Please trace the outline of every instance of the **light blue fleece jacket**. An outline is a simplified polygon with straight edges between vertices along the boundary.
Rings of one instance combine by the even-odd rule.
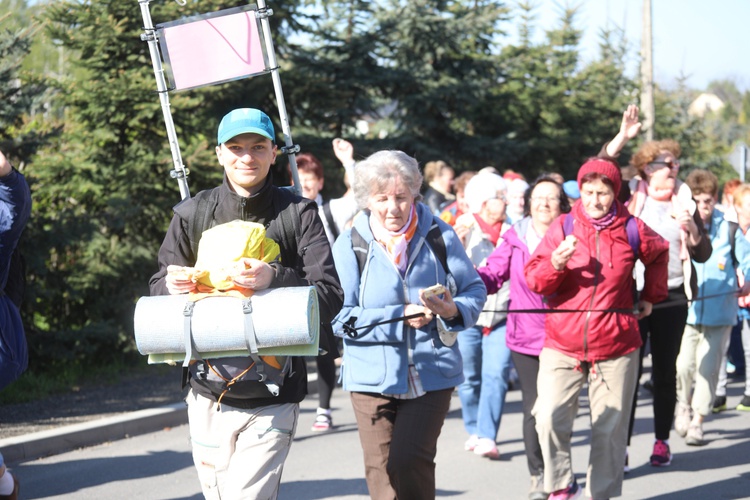
[[[354,316],[357,326],[363,326],[386,320],[403,317],[406,303],[420,304],[418,291],[438,283],[446,285],[445,271],[426,241],[426,235],[433,224],[439,225],[446,248],[448,267],[455,281],[457,290],[453,297],[460,313],[456,320],[443,323],[449,331],[457,332],[474,325],[486,300],[485,287],[452,228],[432,214],[426,205],[417,203],[418,224],[416,232],[408,247],[408,265],[403,278],[382,246],[374,241],[366,212],[355,218],[354,226],[369,246],[367,261],[360,277],[359,267],[352,246],[350,229],[336,240],[333,249],[334,260],[344,293],[344,306],[333,322],[334,332],[344,338],[343,375],[343,389],[350,391],[396,394],[406,394],[408,386],[407,377],[409,363],[415,364],[423,387],[427,392],[454,387],[463,381],[462,361],[457,343],[447,347],[440,339],[437,322],[443,320],[435,319],[421,329],[410,328],[404,321],[358,330],[356,338],[349,338],[340,326]]]
[[[698,282],[698,298],[718,294],[726,293],[728,294],[691,303],[688,312],[687,323],[693,325],[718,326],[733,325],[737,322],[738,307],[737,295],[727,293],[738,289],[738,285],[729,236],[729,223],[724,219],[724,215],[721,211],[714,209],[711,218],[710,227],[707,228],[713,250],[709,259],[704,264],[693,261]],[[742,231],[738,227],[735,237],[735,253],[738,263],[738,267],[745,277],[746,282],[750,277],[750,244],[743,235]]]

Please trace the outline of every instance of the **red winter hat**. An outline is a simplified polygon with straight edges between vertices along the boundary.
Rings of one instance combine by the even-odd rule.
[[[615,196],[618,196],[621,187],[622,179],[619,167],[610,161],[599,158],[593,158],[586,161],[580,168],[577,177],[578,184],[580,190],[583,177],[588,174],[594,172],[607,177],[612,181],[614,188],[614,192]]]

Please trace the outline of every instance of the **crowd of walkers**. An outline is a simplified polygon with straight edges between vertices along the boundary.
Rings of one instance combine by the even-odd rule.
[[[637,106],[627,107],[615,137],[581,165],[574,180],[550,171],[527,181],[521,173],[486,167],[459,175],[443,160],[423,165],[402,151],[379,151],[357,162],[352,144],[339,138],[332,143],[348,190],[341,198],[323,200],[324,166],[313,154],[297,155],[301,198],[271,184],[270,168],[278,156],[271,119],[258,109],[237,109],[225,116],[217,130],[217,157],[225,172],[224,184],[178,206],[159,255],[160,270],[151,280],[152,294],[195,294],[197,220],[207,228],[241,215],[244,223],[262,225],[279,245],[281,259],[267,262],[244,253],[227,292],[245,297],[267,288],[314,285],[321,310],[320,355],[316,357],[320,403],[311,430],[322,433],[335,428],[330,396],[339,381],[348,392],[357,423],[368,490],[372,499],[434,499],[436,446],[455,390],[460,400],[466,439],[463,448],[479,459],[497,460],[503,453],[497,444],[507,391],[518,383],[522,394],[523,438],[530,479],[529,499],[569,500],[583,495],[600,500],[622,495],[644,356],[650,354],[654,444],[648,462],[656,468],[671,465],[670,435],[672,428],[691,445],[704,445],[703,423],[712,413],[727,409],[726,384],[730,364],[737,374],[750,359],[750,314],[746,297],[750,289],[750,185],[727,182],[720,207],[718,179],[710,171],[693,170],[684,182],[678,179],[680,147],[674,140],[646,141],[635,151],[627,167],[618,163],[621,150],[641,131]],[[299,358],[253,357],[219,358],[189,363],[189,418],[194,460],[207,498],[276,498],[285,460],[298,424],[306,367]],[[578,484],[571,456],[572,430],[585,386],[591,422],[591,442],[585,488]],[[276,395],[268,391],[265,371],[275,367],[281,373]],[[750,410],[750,382],[737,410]],[[259,426],[274,432],[255,433]]]
[[[621,149],[641,131],[637,106],[625,110],[619,132],[568,181],[553,171],[528,182],[520,173],[487,167],[458,174],[443,160],[426,163],[421,177],[415,160],[399,152],[379,152],[346,170],[356,179],[353,196],[362,215],[353,217],[334,244],[334,258],[345,295],[343,310],[334,321],[334,330],[343,340],[341,378],[351,397],[358,423],[369,491],[373,498],[434,498],[434,460],[437,438],[448,408],[448,394],[456,387],[467,437],[464,450],[495,460],[502,454],[497,444],[506,393],[515,381],[522,392],[523,438],[530,477],[529,499],[576,499],[585,491],[576,483],[570,440],[582,389],[587,385],[591,422],[591,452],[586,474],[585,495],[598,499],[621,496],[645,355],[650,355],[654,444],[648,462],[656,468],[671,465],[670,436],[672,428],[691,445],[704,445],[703,422],[713,413],[726,410],[727,365],[739,373],[750,353],[750,313],[742,297],[750,292],[750,241],[744,237],[750,227],[750,185],[728,182],[720,201],[718,179],[709,170],[693,170],[684,183],[679,179],[681,146],[673,140],[647,141],[631,156],[628,169],[617,163]],[[750,383],[737,409],[750,411]],[[433,284],[446,285],[441,294],[424,296]],[[361,331],[343,328],[354,318]],[[636,171],[631,179],[623,179],[622,171]]]

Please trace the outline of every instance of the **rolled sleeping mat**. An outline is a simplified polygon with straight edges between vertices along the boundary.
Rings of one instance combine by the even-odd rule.
[[[277,348],[310,344],[318,341],[320,325],[318,299],[315,286],[268,289],[256,292],[251,298],[253,324],[258,348]],[[185,307],[188,300],[188,294],[141,297],[136,304],[134,319],[134,330],[137,347],[141,354],[150,355],[181,353],[185,354]],[[190,327],[195,348],[201,354],[223,351],[248,351],[245,333],[245,317],[242,298],[216,296],[205,298],[196,302],[193,308]]]

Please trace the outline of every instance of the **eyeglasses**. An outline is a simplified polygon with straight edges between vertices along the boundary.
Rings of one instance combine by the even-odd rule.
[[[529,199],[535,203],[541,203],[545,202],[551,206],[559,205],[560,204],[560,200],[559,198],[547,197],[537,196],[533,196]]]
[[[707,199],[699,198],[694,198],[696,202],[698,205],[702,204],[707,205],[711,205],[715,204],[716,200],[713,197],[709,198],[705,198]]]
[[[679,161],[675,160],[671,160],[667,161],[653,161],[648,164],[653,166],[660,165],[664,165],[670,168],[671,169],[677,169],[681,166],[680,165]]]

